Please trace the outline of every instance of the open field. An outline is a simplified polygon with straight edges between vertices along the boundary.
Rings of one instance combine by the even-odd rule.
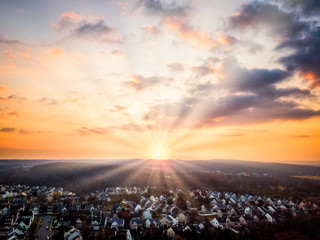
[[[303,179],[314,180],[320,180],[320,176],[293,176],[291,177]]]

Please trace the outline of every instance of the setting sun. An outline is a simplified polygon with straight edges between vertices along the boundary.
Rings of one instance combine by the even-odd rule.
[[[160,152],[156,152],[156,156],[159,157],[160,157],[161,153]]]

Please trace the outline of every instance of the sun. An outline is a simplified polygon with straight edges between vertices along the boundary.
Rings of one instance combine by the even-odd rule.
[[[159,143],[157,144],[152,144],[154,145],[150,147],[148,153],[147,158],[150,159],[160,160],[164,160],[169,158],[169,154],[168,149],[163,143]]]

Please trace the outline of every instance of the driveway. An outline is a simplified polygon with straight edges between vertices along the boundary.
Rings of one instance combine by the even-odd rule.
[[[49,227],[50,222],[49,222],[52,217],[53,216],[46,215],[39,217],[43,220],[41,221],[42,225],[41,227],[41,224],[38,230],[37,235],[39,236],[39,240],[46,240],[47,236],[52,233],[53,233],[53,232],[46,229],[47,225]]]

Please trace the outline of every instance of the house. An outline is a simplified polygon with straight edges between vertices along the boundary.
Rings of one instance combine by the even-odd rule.
[[[137,204],[136,208],[135,206],[135,212],[137,213],[142,209],[140,204]]]
[[[226,228],[226,219],[224,218],[217,217],[219,218],[215,218],[209,222],[213,225],[213,226],[217,228],[224,229]]]
[[[265,216],[270,223],[276,222],[275,221],[275,219],[271,216],[272,215],[268,213],[266,214],[265,215]]]
[[[63,213],[67,212],[67,210],[66,205],[58,205],[57,209],[58,211],[58,213]]]
[[[226,223],[228,227],[235,227],[239,225],[240,225],[239,218],[237,217],[229,217],[226,219]]]
[[[8,234],[8,237],[14,237],[12,236],[19,237],[16,239],[24,239],[25,233],[22,231],[16,228],[11,229],[13,230]]]
[[[170,227],[167,231],[167,237],[170,239],[174,239],[175,238],[175,234],[174,230]]]
[[[160,221],[158,219],[154,218],[155,219],[147,219],[145,223],[146,228],[148,228],[152,225],[150,224],[153,224],[157,227],[161,226],[160,225]]]
[[[251,211],[250,207],[246,207],[244,210],[244,213],[247,215],[252,215],[252,209]]]
[[[160,221],[160,225],[163,226],[168,226],[172,224],[172,222],[171,218],[167,217],[163,217]]]
[[[62,215],[60,213],[57,217],[57,226],[62,226],[67,227],[71,225],[70,217],[66,215]]]
[[[4,207],[0,212],[1,213],[4,215],[8,214],[9,210],[7,207]]]
[[[98,231],[100,228],[102,220],[100,217],[95,216],[92,218],[91,225],[94,231]]]
[[[82,227],[82,223],[81,219],[78,218],[76,221],[76,227],[77,229],[81,229]]]
[[[147,210],[143,212],[143,217],[142,215],[143,220],[150,219],[152,218],[152,215],[149,210]]]
[[[227,215],[227,213],[226,209],[222,208],[223,209],[219,209],[217,210],[217,214],[219,217],[223,217]]]
[[[39,207],[37,206],[35,206],[32,211],[34,216],[37,216],[39,213]]]
[[[133,239],[131,235],[130,230],[127,230],[126,235],[126,240],[132,240]]]
[[[73,204],[72,207],[72,211],[79,212],[81,211],[81,205],[79,204]]]
[[[130,220],[129,227],[130,225],[130,229],[134,229],[141,228],[143,227],[143,223],[141,219],[139,218],[133,218]]]
[[[82,240],[82,237],[79,230],[73,227],[70,230],[64,233],[64,240]]]
[[[268,208],[269,212],[274,213],[277,211],[275,207],[273,206],[268,206]]]
[[[115,229],[122,228],[124,227],[124,219],[122,218],[115,217],[111,219],[111,228],[117,228]]]
[[[178,216],[178,220],[180,223],[184,223],[188,222],[188,218],[187,217],[184,213],[180,213]]]
[[[247,225],[251,223],[252,221],[253,223],[253,218],[252,217],[248,215],[243,215],[245,216],[241,216],[239,219],[239,220],[242,225]]]
[[[16,222],[17,226],[20,230],[28,230],[32,223],[34,219],[34,214],[29,212],[25,212],[27,211],[20,213]]]

